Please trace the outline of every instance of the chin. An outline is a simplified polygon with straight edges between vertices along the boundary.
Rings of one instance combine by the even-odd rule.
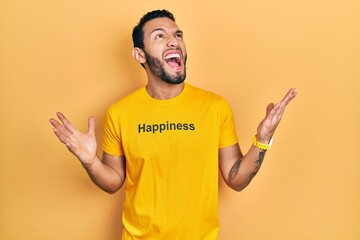
[[[166,82],[170,84],[180,84],[185,81],[186,77],[186,72],[185,70],[182,72],[177,72],[173,75],[174,74],[169,74],[169,73],[165,71],[161,71],[159,75],[160,79],[161,79]]]
[[[178,79],[162,79],[164,82],[175,85],[183,83],[185,80],[185,78],[180,78]]]

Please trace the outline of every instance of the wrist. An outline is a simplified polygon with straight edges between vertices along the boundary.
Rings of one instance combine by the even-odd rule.
[[[265,144],[268,144],[272,138],[273,134],[262,134],[258,132],[257,132],[255,136],[258,142]]]
[[[271,136],[269,139],[263,138],[258,138],[256,134],[253,139],[253,145],[258,148],[262,150],[266,150],[265,151],[270,149],[272,145],[272,141],[273,139]]]
[[[96,154],[92,159],[82,162],[84,161],[81,161],[82,166],[86,169],[89,170],[91,170],[93,168],[97,161],[100,161],[98,157],[97,156]]]

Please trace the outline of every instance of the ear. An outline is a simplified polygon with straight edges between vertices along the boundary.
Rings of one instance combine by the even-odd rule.
[[[132,55],[135,60],[141,64],[147,63],[146,62],[145,52],[141,49],[136,47],[132,49]]]

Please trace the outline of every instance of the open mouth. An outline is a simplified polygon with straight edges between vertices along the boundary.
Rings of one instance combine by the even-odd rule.
[[[165,58],[164,57],[166,63],[170,66],[174,68],[179,68],[181,65],[181,57],[180,53],[170,53],[166,55]]]

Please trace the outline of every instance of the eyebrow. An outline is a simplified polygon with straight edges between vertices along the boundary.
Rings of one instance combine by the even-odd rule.
[[[178,30],[175,32],[176,34],[181,33],[183,35],[184,34],[182,30]]]
[[[156,31],[164,31],[165,33],[165,30],[164,29],[159,27],[160,28],[156,28],[154,29],[149,33],[151,34]]]
[[[160,27],[158,28],[153,29],[150,33],[150,35],[155,32],[157,31],[161,31],[166,32],[165,29],[164,29]],[[174,33],[176,34],[180,33],[183,34],[183,31],[179,29]]]

